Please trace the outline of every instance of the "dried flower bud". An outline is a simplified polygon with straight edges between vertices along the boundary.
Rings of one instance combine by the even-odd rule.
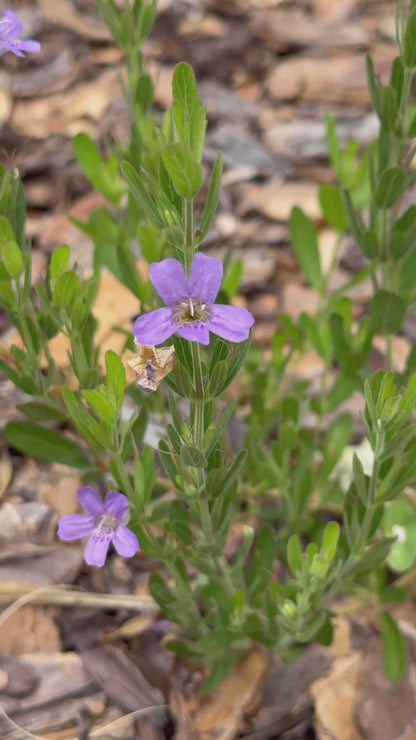
[[[157,347],[149,345],[143,345],[137,344],[138,353],[126,362],[132,368],[137,377],[137,386],[145,393],[150,393],[156,390],[163,378],[173,370],[174,364],[174,347],[171,345],[164,347]]]

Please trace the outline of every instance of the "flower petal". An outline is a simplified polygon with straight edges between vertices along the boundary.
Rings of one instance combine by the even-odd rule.
[[[36,53],[41,50],[41,46],[39,42],[32,40],[18,40],[14,42],[19,50],[25,52]]]
[[[65,541],[79,539],[90,534],[92,532],[94,525],[94,517],[80,514],[67,514],[59,519],[57,533],[60,538]]]
[[[193,257],[190,269],[189,282],[189,297],[205,302],[210,304],[214,302],[219,290],[222,278],[223,271],[222,262],[218,259],[213,257],[209,257],[199,252]]]
[[[149,278],[155,288],[167,306],[171,307],[185,298],[189,297],[189,289],[188,284],[183,267],[176,259],[168,258],[159,262],[155,262],[150,265],[149,274]]]
[[[10,38],[20,34],[23,29],[21,22],[11,9],[7,9],[4,14],[2,19],[0,21],[0,33],[2,36],[6,35]]]
[[[179,336],[189,341],[195,341],[205,345],[209,345],[209,333],[207,324],[202,322],[197,322],[190,324],[184,324],[177,328],[176,330]]]
[[[254,322],[252,314],[246,308],[218,304],[211,307],[211,316],[207,323],[210,331],[227,340],[234,342],[241,342],[248,338],[250,329]]]
[[[115,531],[101,526],[94,529],[87,543],[84,553],[84,558],[87,564],[100,567],[104,564],[107,554],[109,545],[114,534]]]
[[[16,46],[16,42],[9,40],[5,39],[1,40],[0,38],[0,44],[1,54],[2,54],[8,51],[12,52],[15,56],[19,57],[24,58],[25,55],[21,52],[20,52]]]
[[[85,486],[77,491],[77,499],[88,514],[95,516],[98,514],[102,514],[104,510],[104,505],[99,495],[93,488],[89,486]]]
[[[113,545],[120,556],[125,557],[132,557],[136,553],[139,548],[139,544],[136,536],[133,532],[123,525],[119,525],[113,536]]]
[[[136,342],[145,345],[156,345],[162,343],[176,331],[176,326],[172,318],[172,312],[170,308],[161,308],[139,316],[134,323],[133,328],[133,332]]]
[[[114,490],[110,490],[106,496],[104,507],[105,512],[113,515],[117,519],[121,522],[126,514],[128,509],[128,500],[126,496]]]

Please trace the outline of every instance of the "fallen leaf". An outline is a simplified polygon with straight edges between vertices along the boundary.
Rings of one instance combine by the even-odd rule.
[[[253,650],[231,670],[219,688],[212,695],[201,697],[197,692],[186,698],[180,691],[174,690],[173,695],[173,710],[177,719],[180,723],[180,737],[198,738],[202,740],[231,740],[236,737],[241,726],[245,714],[253,709],[253,704],[259,700],[259,692],[265,673],[267,664],[264,654],[257,650]]]
[[[363,736],[360,731],[355,718],[356,708],[362,687],[363,655],[360,651],[353,654],[336,659],[327,676],[319,679],[311,685],[310,690],[315,702],[316,727],[320,740],[363,740]]]

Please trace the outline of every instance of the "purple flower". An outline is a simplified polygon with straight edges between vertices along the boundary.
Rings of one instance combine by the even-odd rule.
[[[22,33],[23,28],[21,23],[15,14],[10,10],[6,10],[0,21],[0,56],[6,52],[10,51],[20,58],[25,56],[24,52],[39,52],[41,47],[38,42],[31,40],[22,40],[14,39],[14,37]]]
[[[162,343],[175,332],[185,339],[208,345],[210,331],[227,340],[234,342],[240,342],[248,338],[250,328],[254,322],[254,318],[246,308],[214,304],[222,280],[222,265],[220,260],[197,253],[193,258],[187,280],[183,267],[177,260],[169,258],[150,265],[149,278],[167,306],[138,317],[134,324],[133,330],[136,341],[144,345],[154,345]]]
[[[90,535],[84,553],[86,564],[100,567],[104,564],[110,542],[112,541],[117,552],[123,557],[132,557],[139,548],[138,541],[135,534],[125,526],[128,516],[128,500],[124,495],[114,490],[108,491],[104,505],[95,490],[87,485],[77,491],[77,498],[88,514],[69,514],[60,518],[58,525],[58,536],[63,540],[75,540]]]

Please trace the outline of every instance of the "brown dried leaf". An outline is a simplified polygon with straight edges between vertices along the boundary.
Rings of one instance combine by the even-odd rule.
[[[202,697],[197,693],[193,693],[190,698],[185,698],[177,686],[172,696],[174,714],[180,726],[178,738],[200,738],[200,740],[233,740],[241,727],[245,714],[253,709],[253,704],[257,704],[259,692],[265,673],[267,664],[264,654],[257,650],[253,651],[231,669],[228,675],[221,685],[214,693],[207,697]]]
[[[342,657],[336,660],[327,676],[313,683],[310,689],[315,702],[316,722],[317,729],[321,740],[364,740],[358,727],[355,716],[357,704],[362,688],[363,653],[357,652],[351,655]]]

